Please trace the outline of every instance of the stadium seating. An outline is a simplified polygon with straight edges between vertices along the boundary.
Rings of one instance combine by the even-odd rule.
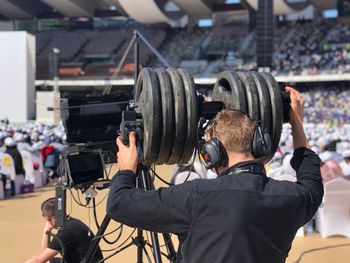
[[[80,76],[110,76],[110,67],[116,66],[122,57],[129,43],[134,29],[139,30],[173,67],[181,67],[184,61],[189,61],[193,64],[206,62],[206,67],[187,67],[192,73],[210,75],[228,69],[232,70],[243,69],[252,70],[256,69],[256,36],[255,31],[248,32],[248,26],[217,26],[206,28],[193,27],[185,28],[171,28],[163,29],[155,27],[135,26],[130,28],[126,23],[125,27],[114,29],[107,29],[64,31],[63,30],[34,32],[37,39],[37,79],[44,79],[49,77],[50,62],[49,57],[53,47],[60,49],[60,76],[69,78]],[[350,72],[350,26],[331,20],[323,20],[319,22],[307,21],[290,22],[276,27],[274,37],[273,74],[286,75],[313,75],[323,73],[345,73]],[[148,48],[140,44],[140,65],[145,66],[160,66],[161,64]],[[125,64],[133,64],[133,49],[126,58]],[[125,71],[120,74],[126,74],[129,72]]]

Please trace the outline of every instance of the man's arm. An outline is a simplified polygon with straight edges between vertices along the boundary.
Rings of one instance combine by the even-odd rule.
[[[49,248],[47,248],[42,251],[42,252],[35,256],[34,256],[30,259],[24,262],[25,263],[44,263],[55,257],[55,256],[60,252]]]
[[[323,195],[323,186],[320,168],[320,159],[314,152],[309,149],[310,147],[303,128],[303,117],[304,103],[299,92],[289,87],[285,88],[290,94],[291,98],[291,102],[290,123],[292,127],[292,132],[294,147],[294,152],[291,164],[297,175],[297,183],[302,186],[301,190],[303,191],[306,199],[307,208],[306,213],[306,220],[309,220],[317,210],[322,201]]]
[[[51,231],[53,227],[50,223],[46,221],[44,229],[42,238],[41,247],[43,250],[47,248],[50,240],[50,236],[46,233],[48,232],[52,232]]]
[[[193,191],[194,183],[192,182],[175,186],[146,191],[139,188],[135,188],[135,174],[127,170],[122,170],[115,175],[110,186],[110,191],[107,203],[107,214],[112,218],[119,222],[126,224],[133,227],[138,227],[150,231],[171,233],[180,234],[185,234],[189,229],[192,221],[193,201]]]
[[[107,214],[112,218],[122,223],[135,227],[139,227],[147,230],[159,232],[169,232],[179,234],[187,232],[191,224],[192,218],[192,208],[194,188],[194,183],[189,183],[171,187],[147,191],[135,187],[136,178],[135,173],[137,169],[138,158],[136,144],[135,133],[131,132],[129,136],[130,147],[124,145],[118,136],[117,143],[119,151],[117,155],[120,170],[117,175],[113,178],[107,203]]]
[[[59,251],[48,248],[48,245],[50,241],[50,236],[46,234],[46,232],[50,232],[52,230],[53,226],[47,221],[46,222],[44,228],[41,245],[42,251],[37,255],[32,257],[31,259],[26,261],[25,263],[37,263],[46,262],[56,256],[59,252]]]

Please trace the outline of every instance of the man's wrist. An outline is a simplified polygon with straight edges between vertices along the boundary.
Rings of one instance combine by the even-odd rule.
[[[118,174],[124,174],[129,175],[127,174],[134,175],[135,175],[135,172],[133,170],[129,169],[120,169],[118,172]]]
[[[114,175],[113,181],[124,182],[130,182],[130,179],[133,184],[136,184],[136,175],[132,170],[128,170],[126,169],[124,170],[119,170],[115,176]]]

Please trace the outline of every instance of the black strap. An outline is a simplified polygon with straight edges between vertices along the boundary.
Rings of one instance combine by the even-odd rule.
[[[246,173],[255,174],[263,176],[266,176],[266,171],[263,165],[259,163],[254,163],[252,164],[246,164],[237,166],[233,166],[227,169],[223,174],[224,175],[234,175]]]

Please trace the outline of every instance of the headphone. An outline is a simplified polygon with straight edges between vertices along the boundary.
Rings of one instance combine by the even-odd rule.
[[[222,167],[228,164],[228,156],[226,150],[224,146],[218,138],[212,138],[207,141],[203,140],[199,141],[198,146],[200,158],[204,163],[207,169]],[[271,146],[271,138],[268,132],[262,132],[260,126],[255,122],[255,126],[253,138],[252,143],[252,154],[256,159],[260,159],[265,157],[270,154]],[[212,120],[207,127],[214,128],[216,124],[216,122]],[[243,114],[247,115],[246,113],[242,112]]]

